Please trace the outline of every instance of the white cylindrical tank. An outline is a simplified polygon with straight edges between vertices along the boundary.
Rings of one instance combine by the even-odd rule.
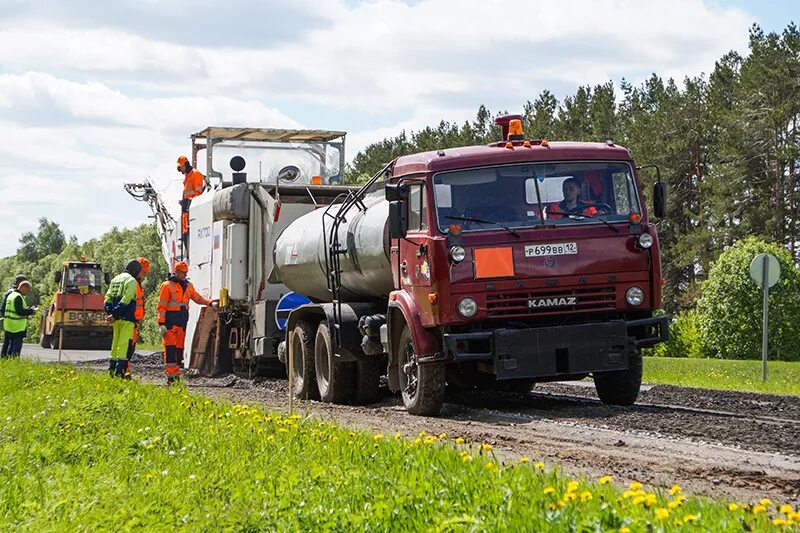
[[[340,247],[345,252],[339,255],[341,274],[340,300],[345,301],[359,301],[386,297],[393,288],[393,280],[389,257],[388,218],[388,203],[381,193],[365,197],[366,211],[353,206],[346,214],[338,230]],[[325,216],[326,207],[322,207],[297,219],[286,228],[276,242],[274,253],[277,279],[293,291],[319,301],[330,301],[331,297],[326,278],[326,258],[328,251],[325,245],[326,238],[330,242],[330,233],[333,223],[333,216],[338,210],[340,205],[333,205]],[[323,225],[328,235],[323,235]]]
[[[228,225],[225,230],[225,257],[223,273],[223,287],[227,289],[229,298],[233,300],[242,300],[247,298],[248,232],[248,225],[244,223],[234,223]]]

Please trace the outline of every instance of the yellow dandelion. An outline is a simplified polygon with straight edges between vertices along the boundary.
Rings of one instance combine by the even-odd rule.
[[[519,458],[520,463],[528,463],[530,460],[531,459],[527,456],[523,456]]]
[[[655,494],[651,493],[645,495],[645,499],[644,501],[645,505],[649,507],[655,505],[657,502],[657,498]]]
[[[697,520],[697,516],[692,514],[688,514],[683,517],[683,521],[684,523],[688,523],[693,522]]]
[[[776,518],[772,520],[773,524],[779,527],[785,526],[789,524],[790,523],[786,520],[781,518]]]
[[[602,477],[598,479],[599,484],[603,485],[608,484],[613,480],[612,476],[608,475]]]
[[[760,505],[764,506],[765,507],[770,507],[774,504],[769,500],[770,499],[764,498],[759,501]]]
[[[462,455],[461,460],[462,458],[462,462],[468,462],[472,461],[472,456],[468,455]]]
[[[566,505],[564,501],[560,500],[558,500],[555,504],[558,509],[563,509],[565,506]]]
[[[569,481],[566,490],[567,493],[576,492],[579,486],[579,483],[575,481]]]
[[[755,505],[752,509],[753,514],[758,514],[765,513],[767,508],[763,505]]]
[[[668,509],[662,508],[658,508],[655,512],[656,517],[660,520],[664,520],[669,517],[670,513]]]
[[[494,467],[495,466],[494,463],[490,462],[486,462],[485,464],[485,468],[488,470],[492,470]]]
[[[582,502],[587,502],[592,500],[593,496],[591,492],[589,491],[585,491],[581,493],[580,498]]]
[[[626,499],[630,499],[636,496],[638,494],[634,491],[630,490],[623,492],[623,497]]]
[[[631,533],[631,532],[630,528],[626,527],[622,527],[619,531],[619,533]]]
[[[379,433],[377,435],[376,433],[373,437],[374,440],[377,441],[381,440],[383,437],[383,435]]]
[[[402,437],[401,433],[399,431],[395,433],[394,438],[396,440],[400,440]]]
[[[461,437],[459,437],[455,439],[455,443],[458,444],[462,444],[466,441]]]
[[[446,439],[448,435],[444,432],[443,432],[437,437],[440,439]]]
[[[552,486],[547,486],[543,491],[544,494],[547,495],[552,494],[556,491],[555,490]]]
[[[667,503],[668,508],[672,510],[676,509],[681,506],[681,503],[676,501],[672,501]]]
[[[733,502],[728,504],[728,510],[731,512],[735,512],[739,509],[739,505],[737,503],[733,503]]]
[[[786,504],[782,504],[779,510],[782,514],[788,515],[793,514],[794,511],[791,505]]]
[[[637,491],[641,489],[642,488],[642,484],[639,482],[635,481],[631,483],[630,482],[629,488],[633,491]]]
[[[645,500],[645,497],[643,496],[635,496],[637,497],[633,498],[632,502],[634,505],[638,505],[642,504]]]
[[[483,443],[479,445],[479,450],[483,452],[488,452],[492,450],[493,449],[491,445],[489,444]]]
[[[681,493],[682,491],[681,487],[677,485],[673,485],[669,490],[669,493],[672,495],[676,495]]]
[[[577,499],[577,495],[573,492],[568,492],[564,494],[563,499],[568,502],[573,501]]]

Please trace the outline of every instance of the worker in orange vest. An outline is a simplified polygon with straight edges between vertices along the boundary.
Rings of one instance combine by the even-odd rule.
[[[131,379],[132,365],[131,360],[135,350],[139,334],[139,325],[144,318],[145,314],[145,302],[142,285],[142,280],[146,275],[150,273],[150,263],[148,259],[140,256],[137,260],[140,264],[142,268],[141,279],[137,279],[135,306],[134,315],[135,323],[133,335],[129,343],[127,355],[127,365],[125,375],[125,379]]]
[[[216,307],[216,301],[208,300],[198,293],[191,282],[186,279],[188,274],[188,263],[179,260],[174,267],[175,272],[169,279],[161,285],[158,306],[158,322],[163,340],[167,383],[171,384],[180,379],[180,369],[183,365],[183,360],[185,332],[189,316],[189,299],[193,300],[196,304]]]
[[[189,208],[191,199],[199,195],[203,192],[205,185],[205,178],[202,173],[193,167],[185,156],[181,155],[177,160],[177,170],[184,175],[183,192],[181,203],[181,238],[183,249],[183,256],[186,257],[188,250],[189,222]]]

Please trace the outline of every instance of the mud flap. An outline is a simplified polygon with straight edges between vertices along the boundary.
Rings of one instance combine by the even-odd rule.
[[[203,376],[213,376],[225,371],[231,364],[226,365],[222,359],[225,355],[229,355],[229,351],[221,348],[217,339],[223,338],[221,330],[225,327],[219,319],[219,313],[208,307],[202,307],[200,313],[192,343],[190,364],[188,368],[197,370]]]

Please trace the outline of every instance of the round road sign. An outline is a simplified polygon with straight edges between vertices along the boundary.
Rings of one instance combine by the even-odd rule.
[[[276,324],[281,331],[285,330],[289,313],[293,310],[303,305],[311,303],[311,300],[306,296],[293,292],[289,292],[281,297],[277,304],[275,315]]]
[[[750,265],[750,276],[759,287],[763,288],[763,284],[765,264],[765,257],[766,259],[767,281],[768,287],[773,287],[778,281],[780,277],[780,266],[778,260],[774,255],[766,253],[760,253],[752,261]]]

